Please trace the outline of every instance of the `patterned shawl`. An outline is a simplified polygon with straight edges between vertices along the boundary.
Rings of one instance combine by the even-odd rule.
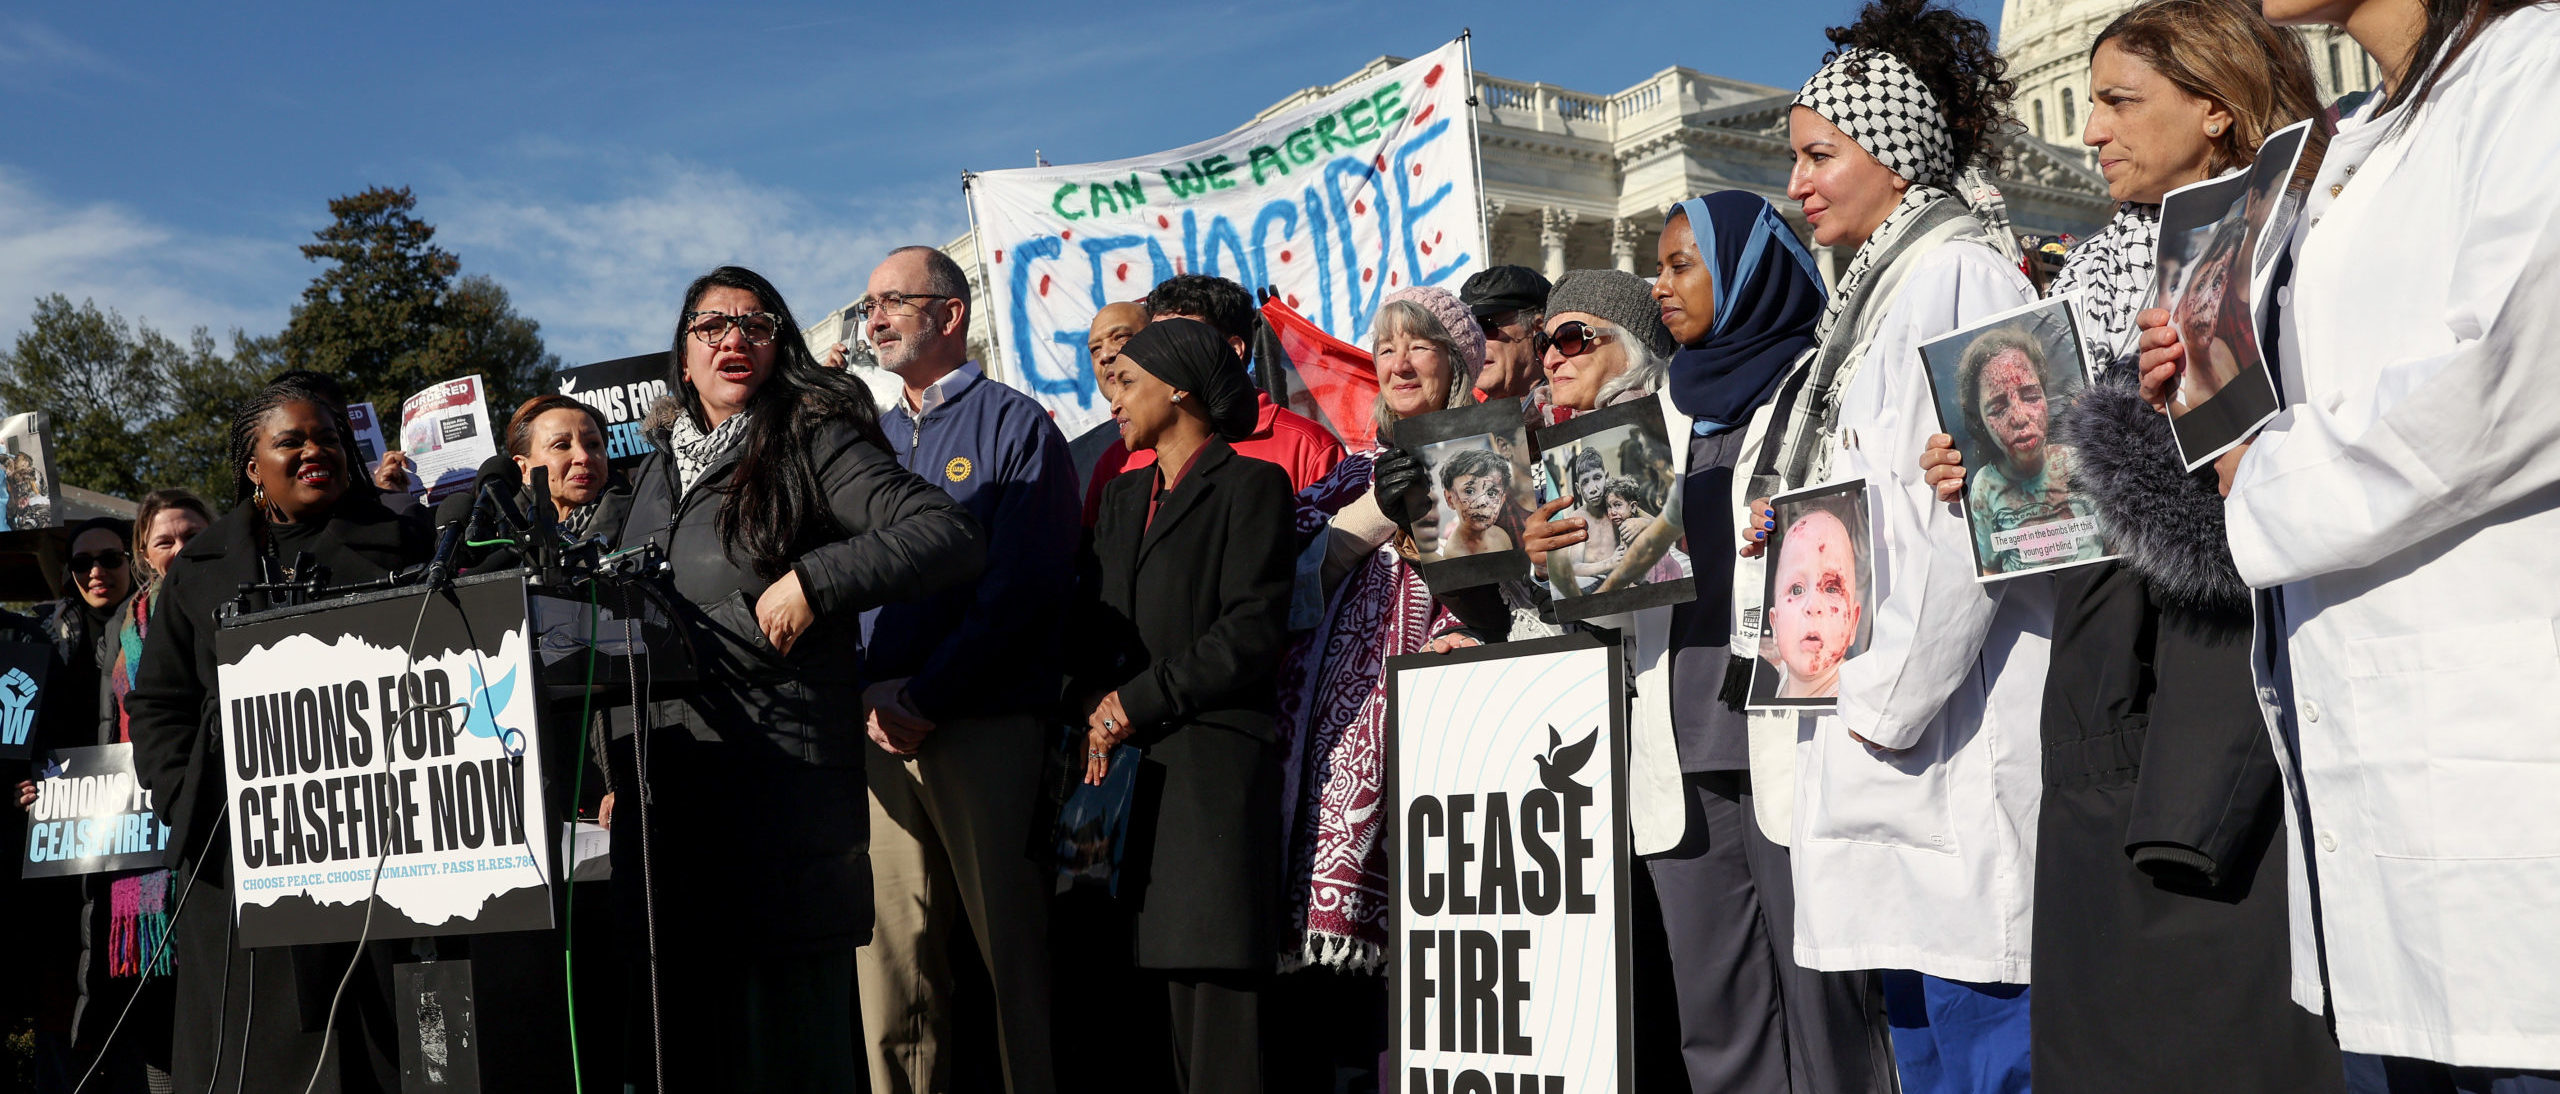
[[[2145,306],[2155,273],[2154,259],[2162,207],[2124,202],[2108,225],[2070,250],[2065,265],[2050,287],[2050,297],[2076,291],[2082,293],[2080,312],[2086,321],[2083,333],[2092,370],[2102,372],[2135,354],[2135,315]]]
[[[174,969],[174,946],[162,946],[169,924],[168,910],[170,871],[163,869],[116,877],[109,882],[110,921],[106,953],[110,977],[121,978],[142,976],[144,960],[156,956],[149,975],[168,976]],[[146,586],[131,597],[121,614],[109,672],[109,685],[115,708],[117,743],[131,742],[130,723],[125,704],[141,654],[150,609],[151,587]]]

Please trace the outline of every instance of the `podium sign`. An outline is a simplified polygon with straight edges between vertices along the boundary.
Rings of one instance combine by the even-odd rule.
[[[1415,1094],[1510,1091],[1520,1094],[1583,1094],[1633,1091],[1630,1033],[1623,653],[1613,640],[1578,635],[1391,659],[1388,798],[1393,804],[1390,1022],[1395,1060],[1389,1089]]]
[[[551,926],[550,879],[556,876],[556,845],[543,812],[541,755],[536,736],[540,696],[521,575],[466,579],[447,592],[404,591],[246,617],[218,633],[220,761],[228,777],[231,868],[239,940],[250,947],[534,929]]]

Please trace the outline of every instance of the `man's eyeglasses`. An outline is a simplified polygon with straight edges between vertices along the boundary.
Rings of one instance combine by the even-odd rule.
[[[951,295],[941,294],[888,292],[858,301],[853,305],[852,314],[857,323],[867,325],[875,314],[900,315],[919,315],[926,301],[955,299]]]
[[[724,340],[732,327],[741,331],[747,344],[760,346],[771,344],[779,333],[780,319],[774,314],[762,312],[734,315],[713,311],[694,311],[685,314],[686,330],[706,345],[717,345]]]
[[[72,573],[86,573],[94,569],[112,571],[124,569],[128,561],[128,555],[124,550],[111,548],[92,553],[73,554],[69,559],[69,568]]]
[[[1541,343],[1554,346],[1563,356],[1570,357],[1585,354],[1596,348],[1607,336],[1602,330],[1582,321],[1567,321],[1541,337]]]

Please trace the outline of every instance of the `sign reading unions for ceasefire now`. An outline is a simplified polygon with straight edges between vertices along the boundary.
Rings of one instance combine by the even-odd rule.
[[[1070,436],[1104,419],[1110,410],[1096,390],[1085,346],[1091,319],[1104,304],[1138,299],[1158,282],[1185,272],[1226,276],[1256,291],[1273,287],[1292,308],[1352,344],[1366,346],[1371,321],[1386,293],[1411,285],[1454,287],[1483,265],[1483,237],[1465,42],[1460,40],[1273,118],[1170,152],[1104,163],[976,173],[969,185],[997,337],[1016,370],[1013,382],[1040,400]]]

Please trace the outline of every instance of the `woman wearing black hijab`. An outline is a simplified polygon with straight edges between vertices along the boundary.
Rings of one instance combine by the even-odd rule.
[[[1114,747],[1125,742],[1143,749],[1118,894],[1131,909],[1135,964],[1167,983],[1175,1069],[1186,1091],[1260,1091],[1259,994],[1270,961],[1279,876],[1275,673],[1284,649],[1294,550],[1292,489],[1278,466],[1235,455],[1228,442],[1251,433],[1257,413],[1253,390],[1222,335],[1196,320],[1168,319],[1145,327],[1120,352],[1114,415],[1130,450],[1154,450],[1155,464],[1120,475],[1106,486],[1087,558],[1074,692],[1087,710],[1087,779],[1099,783]]]

